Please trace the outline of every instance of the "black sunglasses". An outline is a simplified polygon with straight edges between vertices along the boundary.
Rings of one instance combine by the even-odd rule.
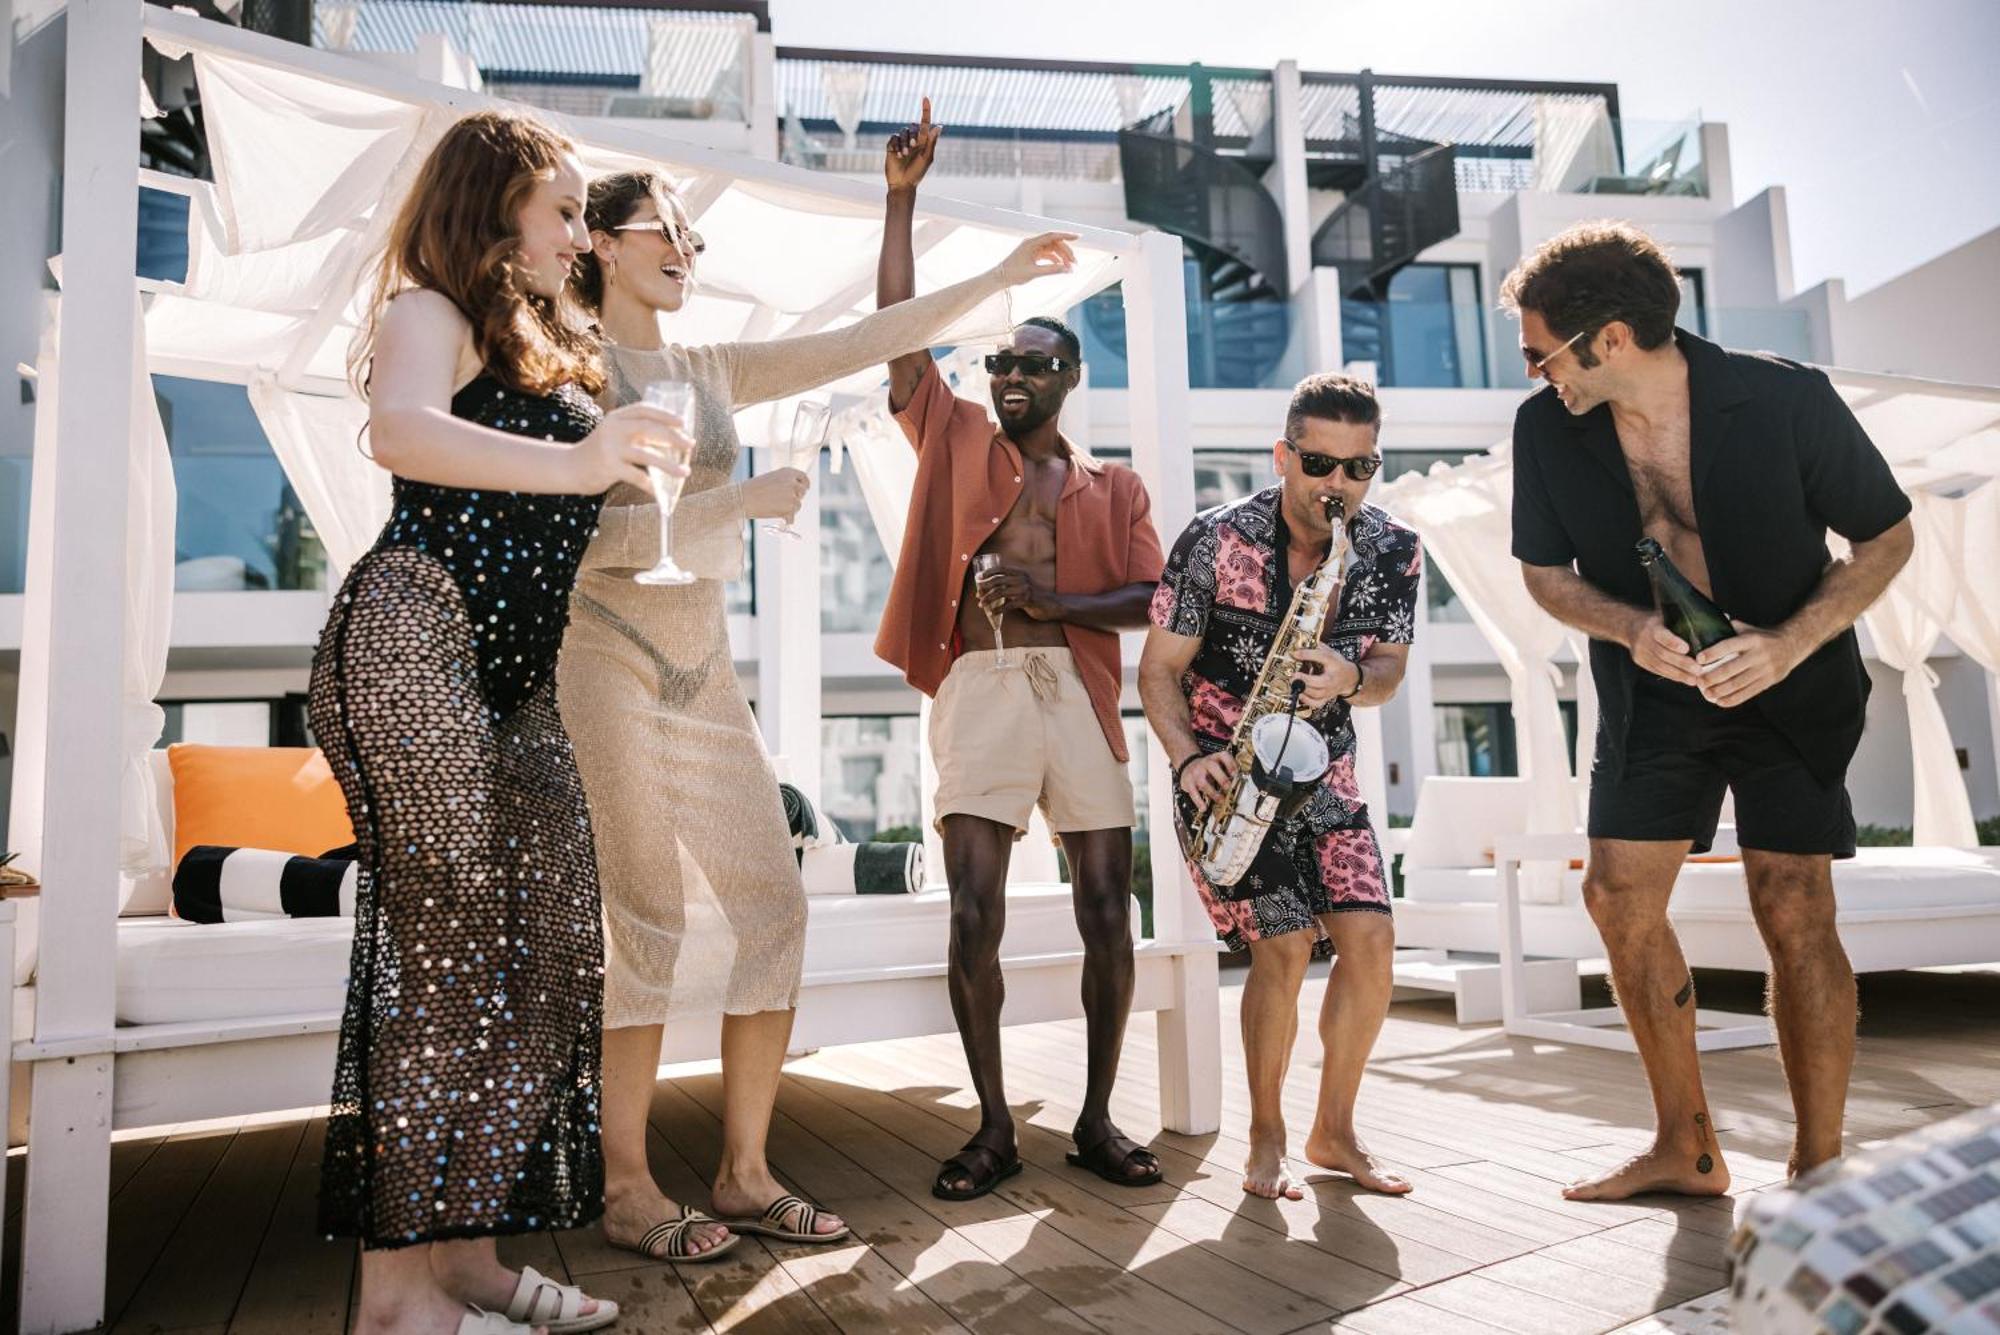
[[[1080,367],[1080,361],[1064,357],[1034,354],[994,353],[984,357],[984,367],[989,375],[1007,375],[1018,369],[1024,375],[1036,376],[1056,372],[1062,372]]]
[[[1287,437],[1282,441],[1299,458],[1303,471],[1310,477],[1325,478],[1339,468],[1352,481],[1361,482],[1370,480],[1382,467],[1383,459],[1379,456],[1341,458],[1316,452],[1306,452]]]

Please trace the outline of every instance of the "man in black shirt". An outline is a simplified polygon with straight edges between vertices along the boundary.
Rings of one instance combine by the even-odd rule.
[[[1909,500],[1823,373],[1774,357],[1730,352],[1673,327],[1680,294],[1675,270],[1656,244],[1629,224],[1593,223],[1572,228],[1526,257],[1505,282],[1501,299],[1518,312],[1528,373],[1550,386],[1521,405],[1514,428],[1513,549],[1532,597],[1556,618],[1587,632],[1601,715],[1591,787],[1585,902],[1606,944],[1615,988],[1650,1081],[1658,1126],[1650,1150],[1565,1192],[1571,1199],[1618,1200],[1646,1190],[1720,1195],[1730,1184],[1701,1085],[1692,979],[1665,912],[1684,857],[1711,844],[1725,788],[1733,791],[1751,908],[1771,960],[1770,1005],[1797,1120],[1791,1172],[1837,1157],[1854,1042],[1856,984],[1836,929],[1830,860],[1854,854],[1854,823],[1843,781],[1862,726],[1868,683],[1851,624],[1887,587],[1912,550]],[[1680,571],[1730,615],[1739,634],[1696,656],[1660,622],[1634,545],[1643,535],[1657,539]],[[1826,530],[1850,540],[1851,557],[1829,562]]]

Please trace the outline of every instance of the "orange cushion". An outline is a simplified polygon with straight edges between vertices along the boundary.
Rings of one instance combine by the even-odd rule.
[[[175,744],[168,749],[168,760],[174,779],[174,866],[195,844],[253,848],[316,856],[355,841],[342,793],[323,754],[315,748],[262,748]]]

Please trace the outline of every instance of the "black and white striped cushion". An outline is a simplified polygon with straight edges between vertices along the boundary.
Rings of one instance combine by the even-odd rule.
[[[174,914],[188,921],[206,923],[232,922],[292,917],[353,917],[358,870],[352,845],[317,858],[266,850],[196,845],[184,855],[173,877]]]

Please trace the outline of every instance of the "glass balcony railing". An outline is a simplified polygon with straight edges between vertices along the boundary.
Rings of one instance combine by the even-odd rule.
[[[1575,108],[1573,121],[1564,122],[1561,108],[1528,148],[1484,149],[1477,145],[1460,145],[1454,161],[1457,188],[1463,192],[1514,193],[1524,191],[1625,195],[1633,194],[1707,196],[1708,184],[1701,156],[1700,119],[1660,121],[1592,117],[1588,108]]]

